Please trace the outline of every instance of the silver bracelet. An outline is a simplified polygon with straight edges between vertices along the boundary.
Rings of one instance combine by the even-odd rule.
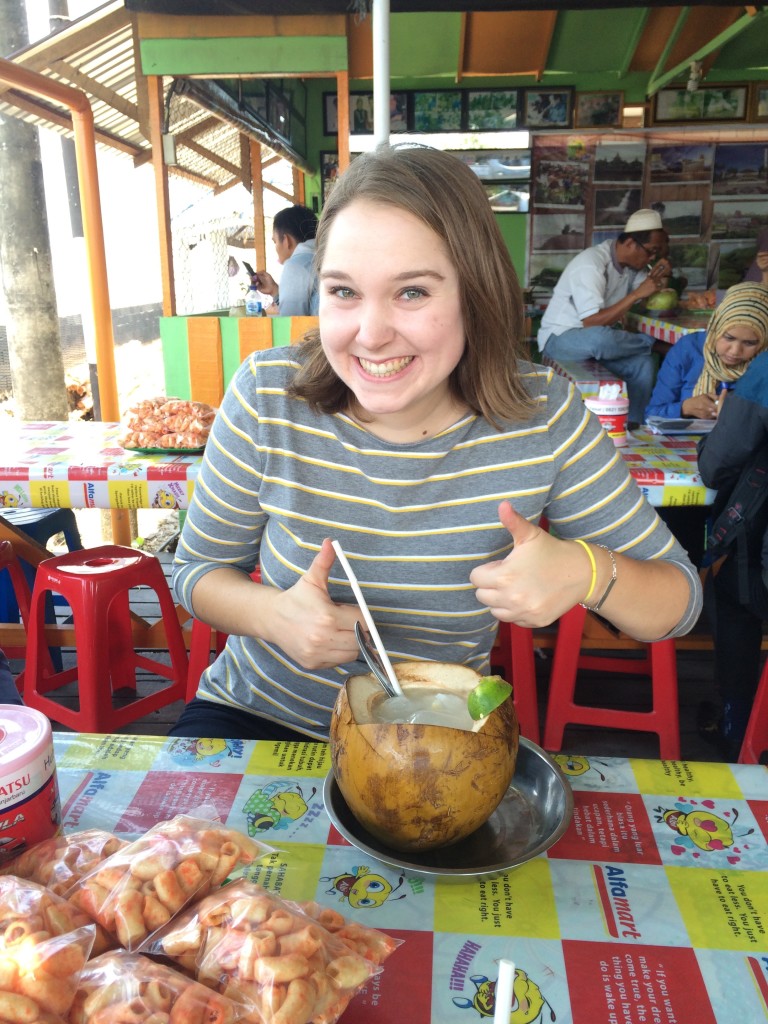
[[[587,610],[593,612],[598,612],[608,597],[617,579],[617,565],[614,552],[605,546],[598,544],[596,546],[601,548],[607,551],[611,561],[612,569],[612,574],[604,592],[598,601],[593,605],[591,605],[581,602],[581,606]]]

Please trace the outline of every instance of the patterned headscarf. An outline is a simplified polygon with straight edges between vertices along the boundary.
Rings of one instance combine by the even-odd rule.
[[[718,382],[733,382],[741,377],[749,364],[749,360],[736,366],[725,366],[716,353],[716,342],[730,329],[736,326],[747,327],[756,334],[758,342],[755,355],[768,347],[768,287],[750,282],[743,282],[730,288],[712,316],[704,343],[704,366],[693,391],[694,396],[714,393]]]

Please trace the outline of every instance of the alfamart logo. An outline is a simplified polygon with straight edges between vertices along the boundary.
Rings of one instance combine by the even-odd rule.
[[[95,485],[91,482],[86,482],[86,503],[87,507],[95,507],[95,498],[96,492]]]
[[[609,864],[604,868],[598,865],[593,865],[593,872],[603,914],[609,934],[615,938],[635,939],[639,940],[643,937],[636,923],[632,909],[629,892],[630,884],[623,869]]]

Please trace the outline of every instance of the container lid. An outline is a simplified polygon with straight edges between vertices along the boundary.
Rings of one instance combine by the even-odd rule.
[[[0,704],[0,773],[14,772],[34,758],[44,753],[51,743],[51,726],[46,716],[36,710],[22,706]]]

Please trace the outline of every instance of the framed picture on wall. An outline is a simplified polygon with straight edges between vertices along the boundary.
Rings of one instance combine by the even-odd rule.
[[[751,107],[750,120],[758,122],[763,121],[768,121],[768,83],[753,83],[752,88]]]
[[[623,100],[623,91],[605,92],[585,92],[576,94],[575,109],[575,127],[580,128],[606,127],[617,128],[622,126]]]
[[[373,133],[373,92],[351,92],[350,97],[350,133],[356,135]]]
[[[524,89],[523,123],[526,128],[570,128],[572,121],[572,109],[573,89]]]
[[[517,128],[519,113],[519,90],[488,89],[486,90],[468,90],[466,95],[467,99],[467,110],[466,131],[496,131],[513,130]]]
[[[323,92],[323,133],[327,136],[338,134],[338,100],[336,92]]]
[[[322,194],[323,202],[326,199],[339,174],[339,160],[337,151],[320,151],[320,167]]]
[[[426,92],[417,91],[413,93],[413,131],[426,133],[460,131],[462,126],[462,92],[458,90],[441,90]]]
[[[653,119],[655,124],[680,124],[696,122],[729,122],[745,120],[747,112],[748,85],[733,85],[728,83],[723,85],[710,84],[693,91],[682,88],[661,89],[655,96]]]

